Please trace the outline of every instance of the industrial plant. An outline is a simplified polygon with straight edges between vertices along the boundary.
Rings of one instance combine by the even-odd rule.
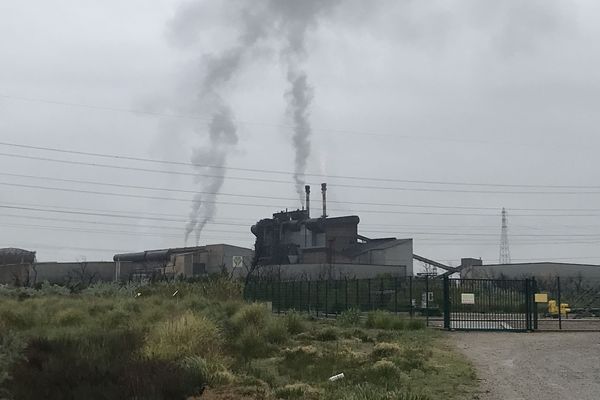
[[[311,186],[305,185],[305,208],[292,211],[283,211],[273,214],[272,218],[259,220],[250,230],[256,236],[255,255],[259,273],[275,273],[287,279],[301,276],[310,278],[325,277],[357,277],[366,278],[384,274],[395,276],[413,275],[413,239],[381,238],[369,238],[359,234],[358,230],[360,219],[357,215],[329,217],[327,213],[327,186],[324,182],[321,186],[322,202],[323,206],[321,214],[317,216],[311,216]]]

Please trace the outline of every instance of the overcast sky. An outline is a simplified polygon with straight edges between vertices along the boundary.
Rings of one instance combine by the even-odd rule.
[[[461,257],[481,257],[487,262],[498,262],[501,207],[508,209],[512,260],[549,260],[600,263],[600,162],[598,157],[600,116],[600,4],[596,1],[483,1],[351,0],[302,2],[279,1],[73,0],[37,1],[0,1],[0,247],[19,247],[38,251],[38,260],[112,259],[113,253],[182,246],[194,191],[207,186],[206,178],[193,179],[192,155],[219,155],[227,167],[213,219],[201,233],[200,243],[226,243],[253,247],[250,225],[280,209],[301,207],[294,183],[295,157],[290,90],[286,29],[306,17],[304,51],[298,52],[293,67],[303,72],[313,94],[307,121],[312,128],[306,171],[308,182],[313,185],[313,215],[319,211],[319,182],[329,182],[329,215],[359,214],[363,236],[413,238],[415,253],[456,265]],[[228,105],[235,122],[237,141],[224,145],[211,142],[208,125],[215,105],[206,99],[206,77],[212,61],[235,49],[242,55],[230,78],[215,89],[221,103]],[[8,144],[176,162],[162,163],[17,147]],[[248,25],[264,36],[249,44]]]

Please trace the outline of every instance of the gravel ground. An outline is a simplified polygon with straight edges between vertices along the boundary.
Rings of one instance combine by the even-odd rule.
[[[449,338],[474,364],[477,370],[482,392],[473,398],[484,400],[565,400],[600,400],[600,333],[592,332],[565,332],[555,333],[545,332],[529,333],[453,332],[448,334]]]

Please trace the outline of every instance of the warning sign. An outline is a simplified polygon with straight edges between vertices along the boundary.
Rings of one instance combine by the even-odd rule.
[[[538,303],[547,303],[548,301],[548,294],[546,293],[536,293],[535,296],[535,302]]]
[[[243,265],[243,256],[233,256],[232,261],[233,268],[241,268]]]
[[[462,293],[461,296],[461,303],[464,304],[475,304],[475,297],[474,293]]]

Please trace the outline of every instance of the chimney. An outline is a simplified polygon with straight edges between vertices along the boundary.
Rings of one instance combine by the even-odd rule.
[[[326,208],[326,196],[327,186],[326,182],[321,184],[322,198],[323,212],[322,217],[325,218],[327,217]]]
[[[306,206],[306,211],[307,217],[311,218],[310,217],[310,185],[305,185],[306,201],[305,200]]]

